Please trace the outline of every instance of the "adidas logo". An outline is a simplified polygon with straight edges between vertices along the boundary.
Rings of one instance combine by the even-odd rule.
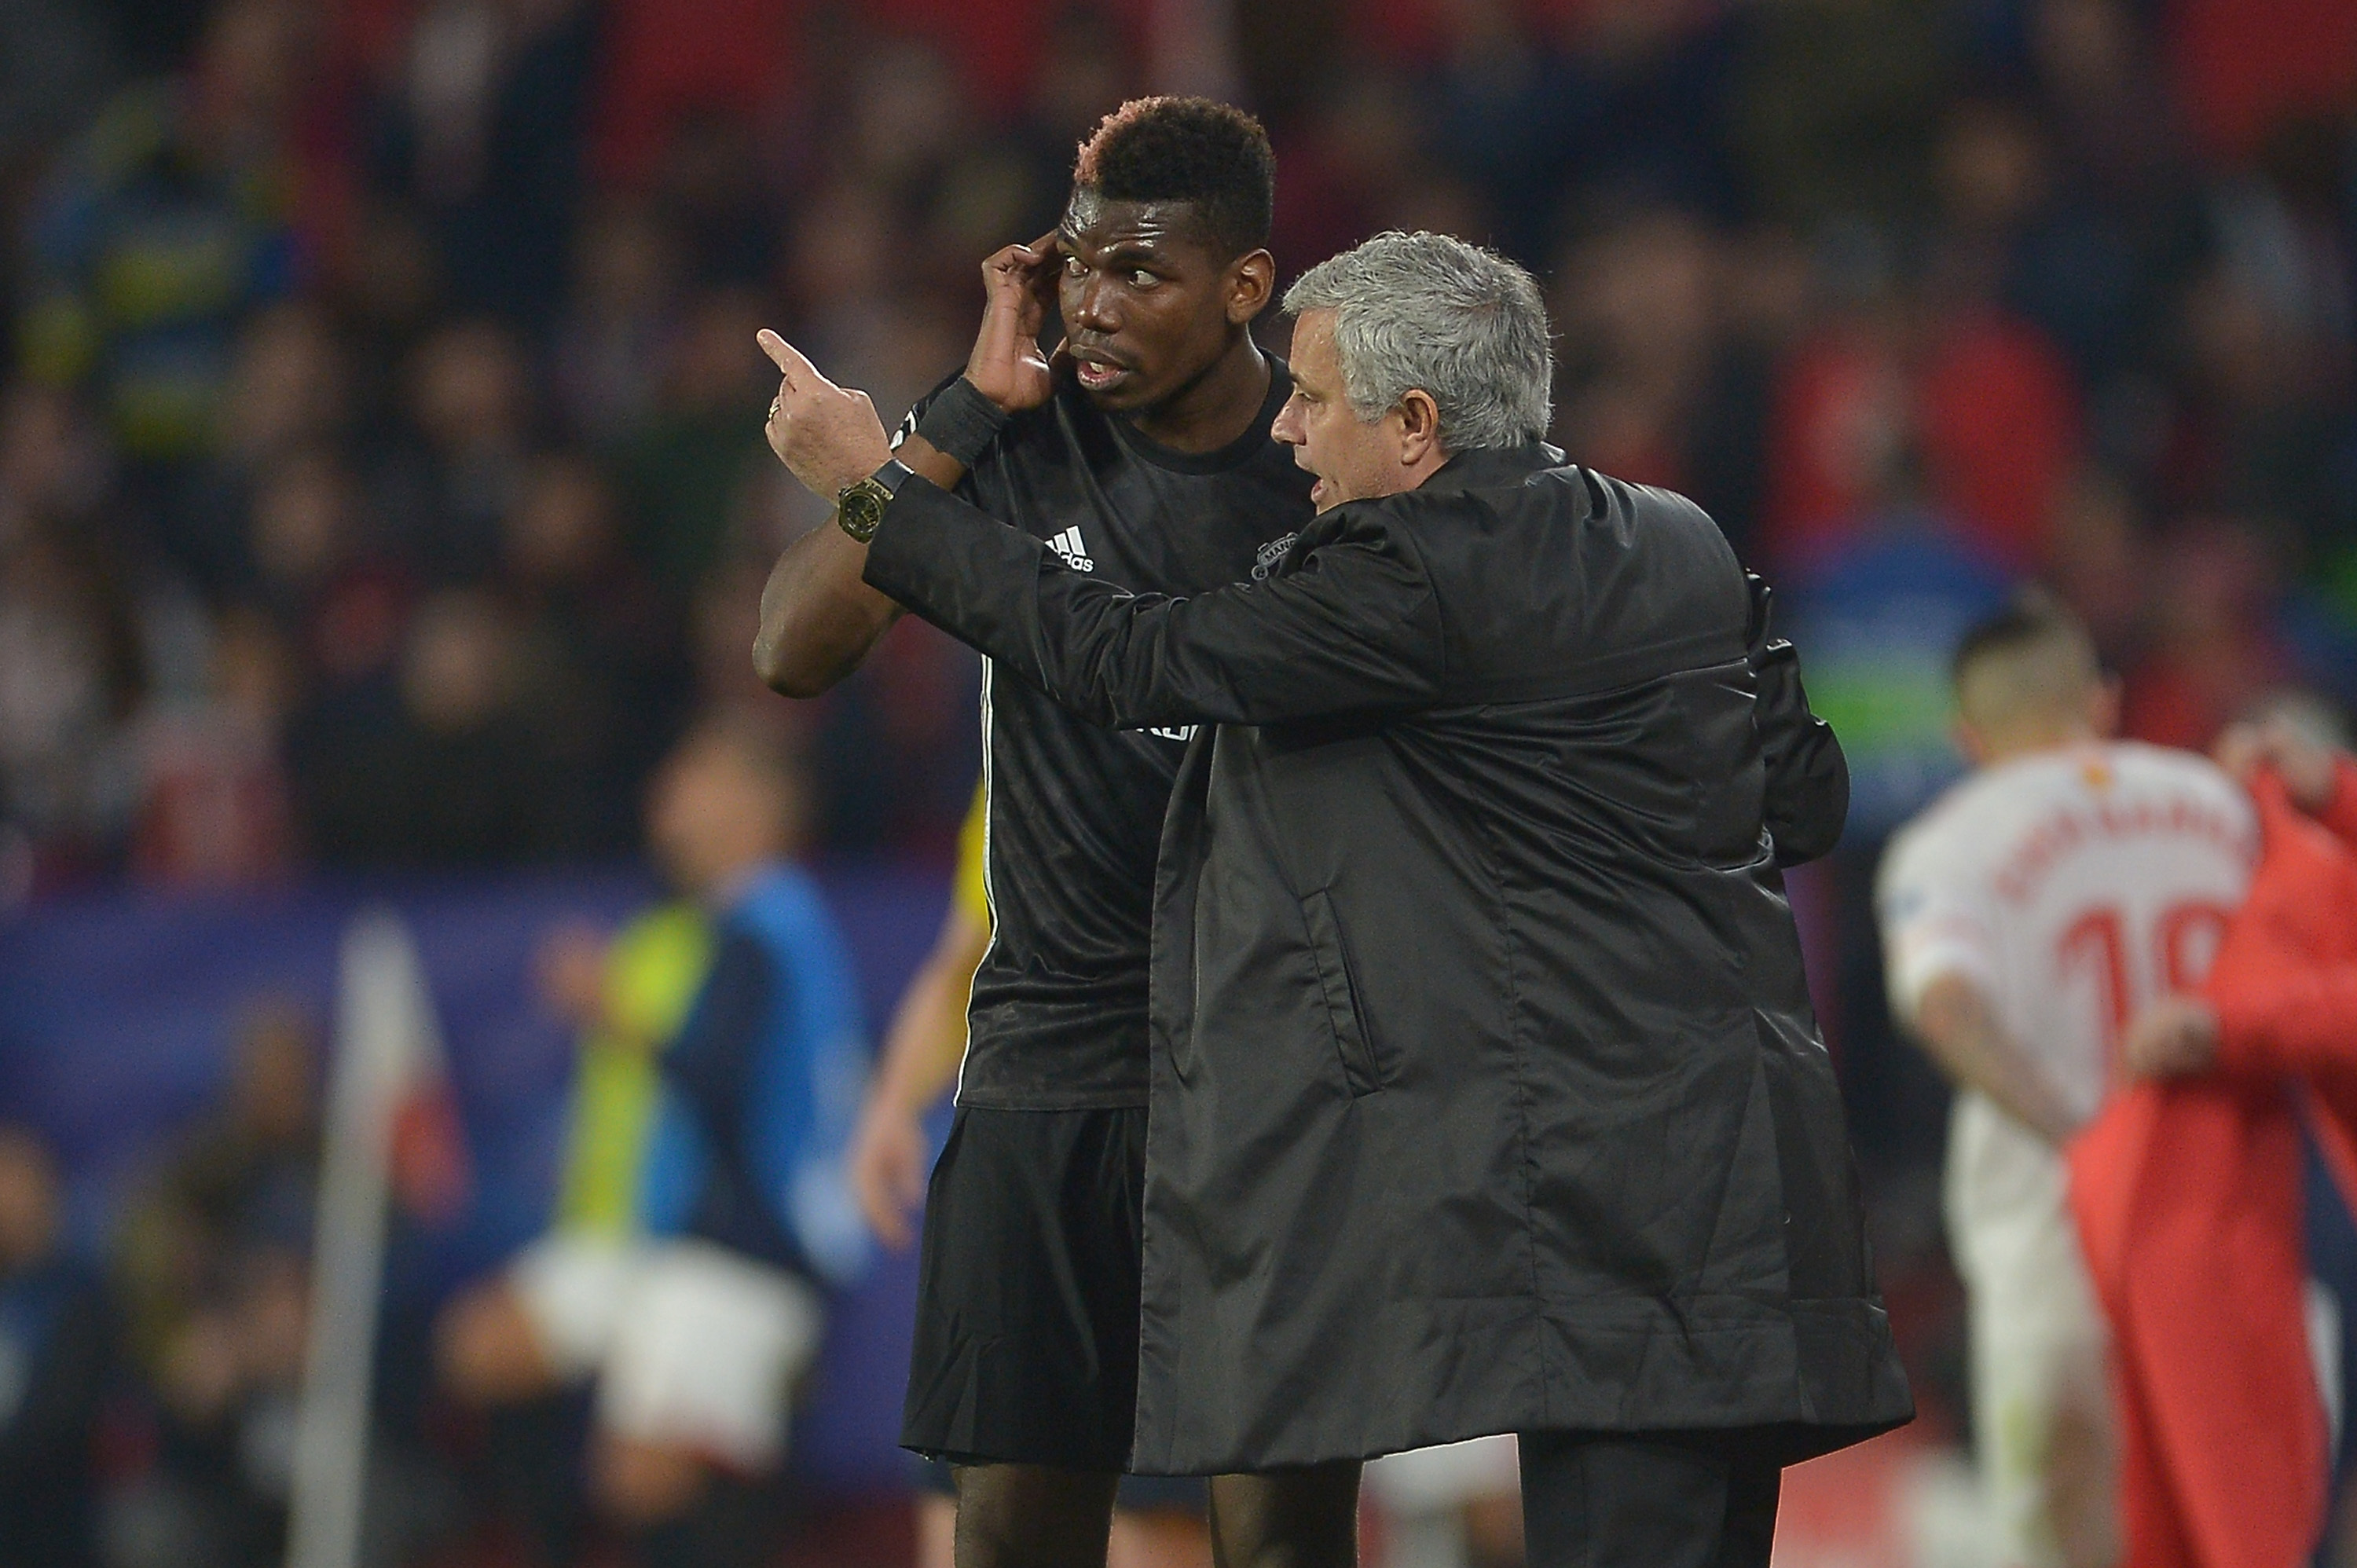
[[[1088,554],[1079,529],[1076,525],[1063,531],[1048,541],[1049,547],[1059,554],[1071,569],[1083,573],[1092,573],[1094,560]]]

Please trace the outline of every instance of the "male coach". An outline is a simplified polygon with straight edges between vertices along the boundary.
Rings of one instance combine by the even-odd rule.
[[[974,980],[955,1121],[929,1189],[920,1264],[920,1307],[901,1441],[956,1465],[958,1568],[1083,1568],[1104,1562],[1110,1509],[1132,1447],[1138,1351],[1141,1209],[1146,1141],[1148,951],[1156,848],[1186,734],[1171,726],[1112,733],[1076,719],[1022,682],[1002,682],[985,665],[985,875],[994,936]],[[1124,104],[1082,148],[1059,233],[985,262],[986,314],[966,371],[913,410],[900,450],[910,464],[1098,581],[1193,593],[1265,573],[1312,516],[1308,480],[1268,429],[1291,390],[1286,368],[1254,346],[1250,323],[1271,300],[1274,158],[1259,124],[1240,111],[1200,99],[1152,98]],[[765,593],[755,664],[772,688],[813,695],[857,664],[900,608],[860,581],[865,552],[834,529],[822,529],[784,553]],[[1211,1505],[1225,1563],[1316,1568],[1350,1562],[1355,1544],[1356,1471],[1343,1468],[1214,1484]],[[1060,310],[1068,364],[1049,365],[1038,342],[1050,296]],[[801,362],[782,340],[764,333],[763,349],[784,366]]]
[[[1543,444],[1552,360],[1537,287],[1522,269],[1456,240],[1388,234],[1318,266],[1295,285],[1295,388],[1274,429],[1314,476],[1319,515],[1266,580],[1178,598],[1134,595],[1062,567],[1047,547],[898,468],[863,402],[792,364],[776,445],[803,483],[839,498],[845,531],[869,536],[866,580],[1101,725],[1203,725],[1175,785],[1156,885],[1155,1037],[1136,1467],[1180,1473],[1315,1464],[1509,1430],[1522,1433],[1527,1532],[1534,1564],[1765,1564],[1782,1465],[1907,1420],[1911,1402],[1875,1294],[1836,1087],[1813,1020],[1778,865],[1824,852],[1837,836],[1847,784],[1832,736],[1809,714],[1789,645],[1768,641],[1765,603],[1698,508],[1573,466]]]

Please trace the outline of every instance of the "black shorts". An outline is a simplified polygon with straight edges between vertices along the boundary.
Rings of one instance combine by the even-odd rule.
[[[1146,1112],[1143,1108],[1041,1112],[960,1107],[930,1183],[920,1254],[918,1309],[901,1438],[903,1447],[959,1464],[1017,1463],[1109,1472],[1126,1468],[1134,1434],[1138,1355],[1141,1231]]]

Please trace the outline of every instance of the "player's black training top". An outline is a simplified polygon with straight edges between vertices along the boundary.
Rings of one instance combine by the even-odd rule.
[[[985,866],[995,933],[974,983],[968,1050],[960,1078],[959,1104],[999,1109],[1060,1110],[1144,1107],[1148,1097],[1147,1006],[1151,905],[1160,830],[1186,732],[1107,732],[1071,716],[1033,687],[996,675],[986,660],[981,693],[986,830]],[[1308,476],[1268,431],[1291,386],[1287,368],[1272,355],[1269,394],[1248,430],[1226,448],[1202,455],[1172,452],[1093,408],[1074,384],[1060,379],[1050,403],[1014,417],[958,490],[989,514],[1044,540],[1072,567],[1134,590],[1182,596],[1265,576],[1312,515]]]

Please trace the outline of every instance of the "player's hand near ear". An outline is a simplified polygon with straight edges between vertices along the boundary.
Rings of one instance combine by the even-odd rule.
[[[1011,413],[1043,405],[1052,394],[1055,365],[1063,349],[1060,342],[1054,356],[1041,351],[1039,341],[1065,255],[1057,234],[1053,231],[1029,243],[1008,245],[988,258],[982,266],[986,307],[964,377],[997,407]]]

